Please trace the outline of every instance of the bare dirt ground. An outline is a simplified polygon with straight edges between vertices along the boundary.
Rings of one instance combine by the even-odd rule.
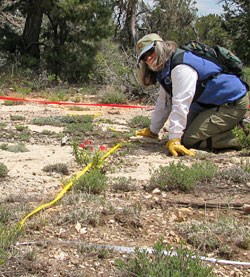
[[[201,221],[215,221],[221,217],[233,219],[249,229],[249,215],[245,214],[242,208],[244,204],[250,204],[250,187],[248,182],[222,182],[216,179],[212,182],[200,184],[190,193],[175,191],[168,192],[157,189],[149,190],[148,187],[152,169],[167,165],[173,161],[181,160],[187,164],[197,161],[211,160],[222,169],[240,165],[243,158],[239,151],[227,151],[216,153],[199,152],[196,158],[182,157],[176,158],[170,157],[164,147],[165,139],[153,141],[137,139],[119,149],[105,160],[104,166],[110,181],[109,189],[100,195],[77,193],[70,189],[59,202],[27,219],[22,233],[8,255],[6,260],[0,267],[0,276],[120,276],[114,264],[118,257],[124,258],[130,255],[122,252],[101,250],[89,246],[89,244],[126,246],[133,247],[152,247],[156,241],[162,238],[165,244],[177,245],[184,239],[176,225],[194,220]],[[0,206],[8,208],[11,213],[12,223],[18,223],[27,214],[40,205],[51,201],[62,189],[69,178],[81,170],[74,157],[70,137],[65,146],[61,145],[63,127],[31,125],[31,119],[36,117],[81,114],[89,114],[95,116],[96,129],[111,134],[110,127],[122,133],[130,131],[128,123],[132,118],[139,115],[150,116],[151,111],[143,109],[129,109],[102,107],[89,107],[81,111],[70,110],[68,106],[46,105],[34,103],[6,106],[2,100],[0,104],[0,113],[1,123],[5,123],[5,127],[1,129],[0,144],[14,145],[21,140],[17,137],[16,125],[26,125],[31,135],[24,143],[28,151],[19,153],[0,150],[0,162],[5,164],[9,171],[7,177],[0,180]],[[214,234],[221,243],[230,246],[231,251],[225,251],[224,256],[220,256],[215,250],[207,251],[207,256],[211,258],[250,262],[250,250],[240,246],[226,237]],[[219,276],[250,276],[250,267],[244,266],[208,263]],[[85,136],[97,147],[103,143],[109,149],[122,140],[119,136],[101,136],[96,132]],[[57,163],[65,163],[69,170],[69,176],[62,176],[61,174],[44,172],[43,167]],[[115,189],[111,182],[119,176],[130,178],[133,180],[127,189]],[[25,117],[20,121],[12,120],[14,115]],[[44,130],[52,132],[46,136]]]

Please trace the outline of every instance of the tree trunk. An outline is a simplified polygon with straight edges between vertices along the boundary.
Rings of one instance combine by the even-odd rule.
[[[40,57],[39,38],[41,27],[42,22],[43,14],[42,6],[43,0],[29,0],[27,4],[27,13],[25,25],[23,33],[22,41],[23,45],[23,53],[26,54],[30,55],[32,57],[39,59]]]
[[[138,0],[128,0],[126,10],[126,15],[125,24],[123,29],[121,33],[122,35],[122,42],[123,46],[125,49],[129,48],[133,48],[135,47],[136,39],[136,31],[135,27],[136,19],[136,7]]]

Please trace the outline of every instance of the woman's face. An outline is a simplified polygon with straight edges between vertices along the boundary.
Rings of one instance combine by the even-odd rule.
[[[150,70],[157,72],[157,71],[161,70],[162,66],[163,65],[158,65],[157,62],[157,56],[155,52],[156,51],[147,51],[149,52],[145,53],[145,57],[143,59],[148,66]]]
[[[149,65],[153,63],[156,57],[156,53],[153,51],[147,51],[149,52],[145,53],[144,61],[145,61],[147,65]]]

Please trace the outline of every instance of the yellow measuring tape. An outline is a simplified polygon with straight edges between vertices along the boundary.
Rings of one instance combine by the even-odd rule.
[[[19,225],[20,229],[23,227],[27,219],[35,214],[41,210],[49,207],[55,203],[62,198],[65,193],[72,187],[73,183],[73,181],[70,181],[59,193],[53,200],[47,203],[41,205],[28,214],[20,221]],[[106,154],[101,157],[100,161],[103,161],[110,155],[124,144],[124,141],[123,143],[119,143],[109,150]],[[76,176],[74,180],[76,180],[87,172],[93,165],[94,164],[90,163],[79,173]]]

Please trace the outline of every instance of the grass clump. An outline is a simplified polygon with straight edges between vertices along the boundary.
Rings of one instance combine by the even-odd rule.
[[[215,175],[217,171],[217,166],[210,162],[198,162],[191,165],[193,166],[187,166],[181,161],[177,162],[179,163],[172,162],[167,166],[161,166],[157,169],[151,173],[150,184],[148,188],[149,190],[153,190],[155,188],[159,188],[166,191],[174,190],[176,189],[187,192],[191,191],[196,186],[198,182],[211,180]]]
[[[95,194],[99,194],[103,192],[107,189],[108,183],[108,177],[103,174],[100,169],[95,168],[81,176],[76,180],[74,182],[74,188],[81,191]]]
[[[0,130],[2,130],[6,128],[7,124],[4,122],[0,122]]]
[[[96,209],[92,208],[88,209],[87,210],[85,206],[79,206],[78,209],[76,209],[67,213],[59,218],[58,219],[58,223],[56,224],[78,224],[76,223],[85,224],[83,225],[89,224],[95,227],[103,224],[101,212]]]
[[[112,190],[116,192],[127,192],[136,190],[136,188],[134,184],[133,186],[133,181],[134,181],[131,177],[127,178],[123,176],[120,177],[112,178]]]
[[[17,125],[16,127],[15,125],[16,130],[20,132],[27,132],[28,130],[28,126],[21,125]]]
[[[235,183],[247,183],[250,179],[250,172],[247,171],[243,168],[235,166],[233,166],[233,167],[225,169],[220,172],[220,174],[219,178],[224,180],[231,181]]]
[[[136,116],[129,121],[129,123],[128,123],[131,128],[144,128],[149,127],[150,123],[150,119],[148,117],[140,115],[141,116]]]
[[[91,122],[88,122],[84,123],[77,123],[67,124],[64,129],[64,133],[71,134],[75,136],[76,137],[83,137],[88,133],[90,133],[93,129],[93,124]]]
[[[52,95],[50,95],[49,100],[52,101],[67,101],[68,99],[67,91],[63,89],[59,89],[58,91],[54,91]]]
[[[82,123],[92,123],[93,121],[93,117],[89,115],[78,115],[74,116],[57,116],[41,117],[35,118],[30,122],[33,124],[42,126],[44,125],[57,126],[61,127],[62,126],[66,126],[67,124]]]
[[[11,152],[15,153],[22,152],[29,152],[29,151],[24,144],[25,143],[19,143],[15,145],[9,145],[5,143],[4,143],[0,145],[0,149]]]
[[[7,166],[2,163],[0,163],[0,178],[5,178],[6,177],[8,173],[8,169]]]
[[[12,226],[7,226],[7,227],[1,224],[1,221],[0,224],[0,265],[3,263],[6,256],[9,252],[12,246],[16,241],[21,232],[21,231],[18,225]]]
[[[40,117],[32,119],[31,124],[37,125],[40,126],[48,125],[51,126],[56,126],[60,127],[64,125],[63,124],[59,118],[58,117],[50,116],[48,117]]]
[[[25,103],[22,101],[17,101],[9,100],[5,100],[3,104],[1,105],[10,106],[22,105]]]
[[[212,273],[212,269],[204,266],[201,260],[190,251],[181,245],[177,249],[175,254],[173,250],[170,246],[165,247],[161,241],[156,243],[153,249],[153,253],[149,253],[145,250],[142,251],[136,248],[134,255],[129,257],[126,261],[120,259],[116,261],[116,267],[119,269],[120,273],[118,276],[130,277],[134,276],[141,277],[148,276],[152,277],[179,276],[212,277],[217,276]]]
[[[10,119],[13,121],[24,121],[25,119],[25,117],[24,116],[16,115],[10,115]]]
[[[1,207],[0,205],[0,224],[4,223],[4,224],[8,222],[11,217],[11,214],[9,209],[4,207]]]
[[[234,250],[235,246],[245,249],[250,249],[250,231],[248,227],[239,222],[235,218],[229,217],[221,217],[214,222],[192,220],[188,222],[184,222],[177,225],[177,228],[183,237],[192,245],[200,251],[204,253],[209,252],[213,252],[220,256],[228,259],[233,257]]]
[[[68,168],[66,164],[60,163],[56,163],[58,164],[47,165],[42,169],[43,171],[51,173],[54,172],[59,173],[64,175],[68,175],[70,174]]]

